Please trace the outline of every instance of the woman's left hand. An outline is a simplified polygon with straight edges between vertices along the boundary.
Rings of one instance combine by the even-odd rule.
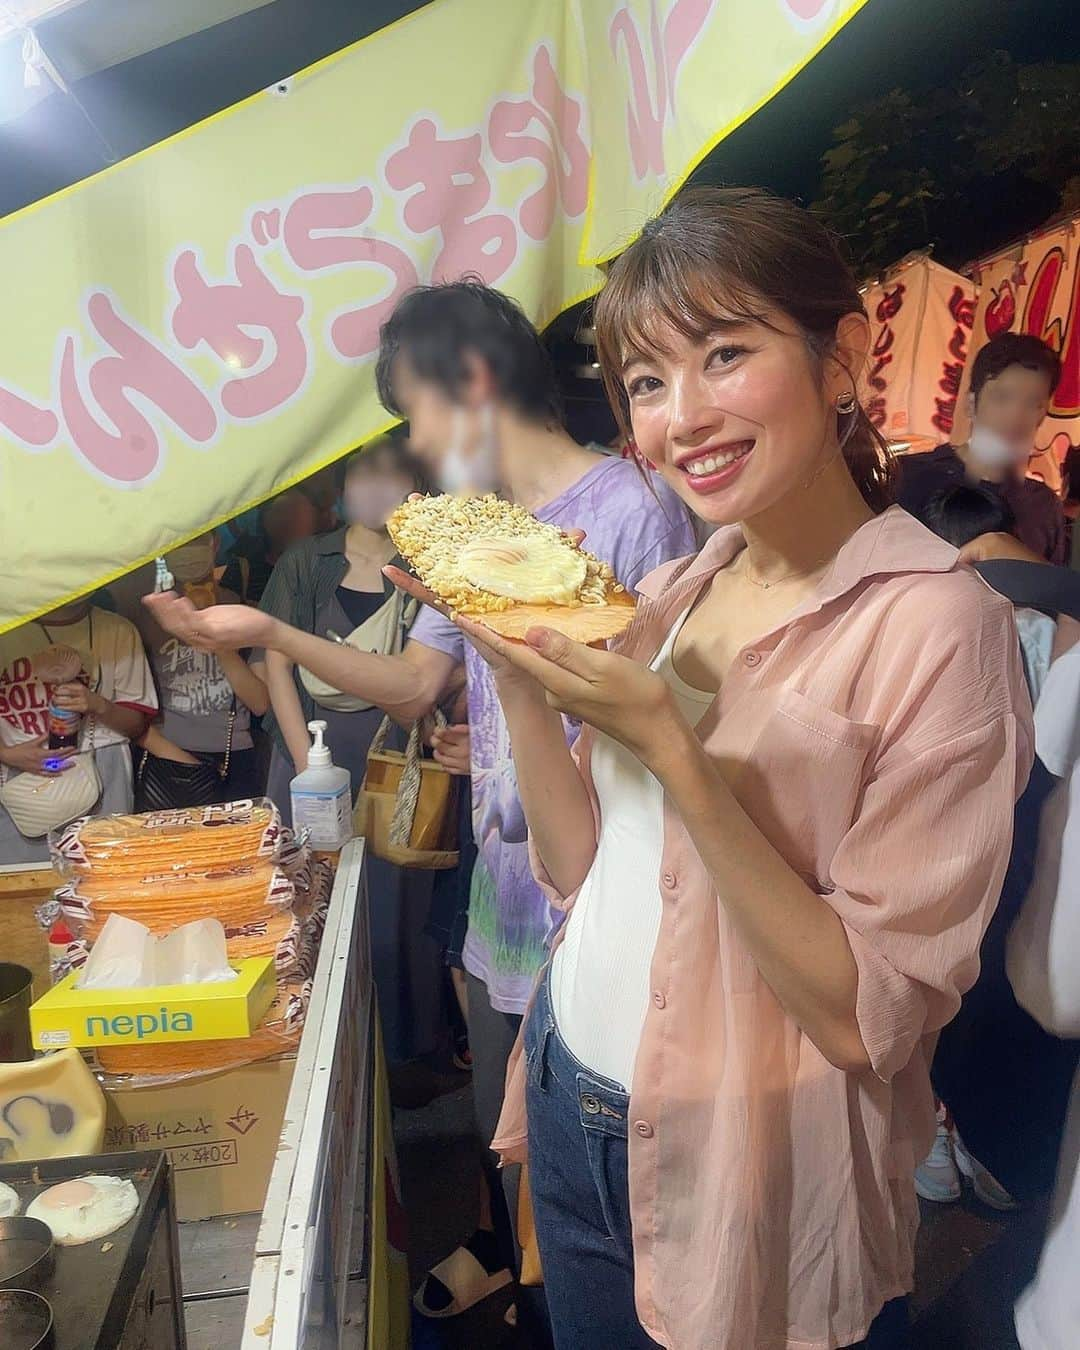
[[[651,768],[677,743],[686,726],[662,677],[640,663],[600,648],[586,646],[548,628],[531,628],[524,642],[512,642],[460,615],[455,620],[467,636],[490,645],[501,660],[535,679],[544,689],[548,704],[562,714],[585,722],[625,745],[642,762]]]
[[[452,774],[460,776],[468,776],[471,772],[469,727],[467,723],[436,727],[431,734],[430,740],[435,760]]]

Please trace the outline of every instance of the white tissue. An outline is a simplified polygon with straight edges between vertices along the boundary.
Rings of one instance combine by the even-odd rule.
[[[156,960],[157,984],[197,984],[226,981],[236,978],[236,972],[229,966],[226,953],[225,929],[218,919],[208,918],[187,923],[156,942]]]
[[[183,925],[161,939],[156,939],[144,925],[113,912],[109,917],[91,951],[76,987],[80,989],[137,988],[176,984],[185,985],[227,981],[236,978],[236,972],[228,965],[224,928],[217,919],[202,919]]]

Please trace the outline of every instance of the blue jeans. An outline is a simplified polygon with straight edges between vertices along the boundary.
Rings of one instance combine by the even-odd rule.
[[[535,1224],[556,1350],[656,1350],[656,1344],[640,1326],[635,1310],[633,1257],[629,1206],[627,1128],[629,1097],[620,1086],[592,1072],[573,1057],[556,1029],[546,980],[539,991],[525,1030],[530,1177]],[[907,1299],[888,1304],[876,1319],[866,1340],[851,1350],[905,1350],[909,1343]]]

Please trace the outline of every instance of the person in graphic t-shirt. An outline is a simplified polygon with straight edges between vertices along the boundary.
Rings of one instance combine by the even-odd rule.
[[[384,406],[409,420],[410,442],[444,490],[502,493],[548,523],[587,530],[589,551],[608,562],[628,591],[656,565],[696,550],[688,514],[668,485],[631,462],[576,443],[563,430],[555,376],[539,336],[513,301],[480,283],[460,282],[415,290],[402,299],[383,328],[376,376]],[[279,650],[336,686],[369,698],[404,721],[425,714],[435,705],[457,663],[466,663],[474,829],[480,857],[474,870],[463,959],[467,974],[474,1093],[488,1171],[496,1236],[485,1222],[471,1240],[433,1271],[417,1296],[419,1310],[437,1317],[461,1311],[507,1282],[514,1248],[499,1178],[488,1148],[501,1102],[507,1058],[558,919],[531,874],[526,829],[508,735],[490,670],[453,624],[431,609],[423,610],[400,657],[385,657],[352,651],[256,615],[196,614],[177,597],[148,598],[161,623],[204,643],[243,641]],[[436,758],[455,758],[467,730],[452,728],[436,745]],[[577,729],[567,722],[564,733],[572,740]]]
[[[128,743],[142,735],[158,706],[152,677],[138,632],[128,620],[83,601],[57,610],[0,636],[0,762],[6,775],[25,772],[39,773],[64,772],[71,765],[60,752],[48,750],[48,705],[81,714],[84,745],[91,735],[95,762],[104,789],[94,814],[123,813],[132,810],[132,764]],[[0,805],[0,860],[5,864],[46,862],[49,856],[46,840],[24,838],[7,812]],[[53,646],[73,647],[83,658],[81,678],[54,688],[35,674],[33,657]]]
[[[981,484],[1000,498],[1013,518],[1012,533],[1038,556],[1057,564],[1065,562],[1066,528],[1063,504],[1045,483],[1025,476],[1037,433],[1060,381],[1061,363],[1056,353],[1036,336],[1006,332],[994,338],[977,352],[973,365],[970,391],[971,435],[960,447],[946,444],[929,453],[902,457],[897,497],[900,505],[928,525],[927,505],[941,490],[966,483]]]
[[[159,695],[161,712],[140,740],[142,774],[135,796],[141,810],[151,810],[161,802],[139,788],[147,785],[146,772],[165,789],[172,805],[205,804],[206,765],[216,772],[214,800],[225,802],[252,798],[261,792],[251,725],[251,717],[265,715],[270,703],[266,684],[240,651],[205,652],[193,648],[158,627],[150,613],[135,601],[130,615],[140,630],[148,652]],[[176,580],[199,605],[240,604],[240,597],[215,582],[217,539],[212,531],[167,554],[167,563]],[[165,761],[162,772],[153,773],[154,761]],[[191,776],[201,769],[201,778]]]

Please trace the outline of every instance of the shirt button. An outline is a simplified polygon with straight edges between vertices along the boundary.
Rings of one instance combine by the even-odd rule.
[[[587,1114],[596,1115],[601,1112],[601,1103],[593,1094],[584,1094],[581,1098],[581,1103],[582,1107]]]
[[[656,1008],[661,1010],[665,1008],[667,1003],[665,995],[660,990],[653,993],[653,1003]]]
[[[647,1121],[637,1121],[634,1125],[634,1129],[639,1136],[645,1139],[651,1139],[654,1134],[654,1129]]]
[[[676,882],[676,877],[674,873],[670,871],[666,871],[663,875],[663,884],[669,889],[674,889]]]
[[[747,667],[753,668],[761,665],[762,657],[758,652],[754,651],[749,651],[744,654],[744,662]]]

